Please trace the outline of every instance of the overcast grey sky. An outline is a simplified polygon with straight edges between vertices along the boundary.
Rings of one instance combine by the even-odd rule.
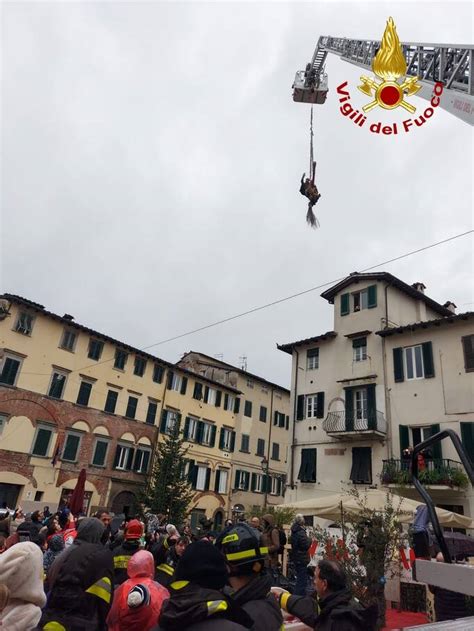
[[[313,232],[305,223],[306,202],[298,192],[300,174],[307,169],[309,106],[292,102],[291,85],[295,74],[311,57],[319,35],[381,38],[388,15],[393,15],[402,41],[472,43],[472,3],[401,3],[156,3],[17,3],[3,3],[2,176],[2,289],[36,300],[57,313],[72,313],[79,322],[141,347],[250,308],[345,275],[472,227],[472,128],[440,109],[424,127],[397,137],[379,137],[355,126],[339,113],[335,87],[347,79],[353,100],[360,108],[366,101],[356,88],[361,70],[330,55],[327,64],[331,91],[325,105],[315,107],[315,146],[321,199],[317,207],[322,228]],[[276,350],[275,344],[316,335],[332,328],[332,308],[315,291],[285,304],[150,350],[173,362],[190,349],[223,356],[231,364],[246,354],[249,370],[289,387],[290,357]],[[385,267],[406,282],[423,281],[430,296],[441,302],[451,298],[462,311],[472,309],[472,237],[467,237]],[[406,112],[384,112],[378,107],[371,120],[404,120]],[[412,101],[421,111],[428,103],[414,96]]]

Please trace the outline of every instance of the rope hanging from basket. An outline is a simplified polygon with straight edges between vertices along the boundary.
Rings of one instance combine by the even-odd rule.
[[[310,121],[310,156],[309,169],[310,179],[314,184],[314,160],[313,139],[314,135],[313,128],[313,106],[311,106]]]

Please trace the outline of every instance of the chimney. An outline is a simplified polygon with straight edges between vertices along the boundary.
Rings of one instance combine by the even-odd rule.
[[[419,292],[424,294],[424,289],[425,291],[426,287],[422,282],[416,282],[412,284],[412,287]]]
[[[63,317],[64,320],[72,321],[74,320],[74,316],[69,314],[64,314]]]
[[[451,301],[448,301],[442,305],[454,314],[456,314],[456,310],[457,306]]]

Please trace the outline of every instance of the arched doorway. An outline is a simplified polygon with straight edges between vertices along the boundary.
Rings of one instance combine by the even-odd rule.
[[[136,513],[137,499],[134,493],[127,491],[122,491],[117,494],[112,502],[111,511],[116,514],[120,514],[123,513],[127,517]]]
[[[215,531],[220,532],[222,529],[224,518],[224,514],[222,510],[217,510],[214,515],[214,525],[213,527]]]

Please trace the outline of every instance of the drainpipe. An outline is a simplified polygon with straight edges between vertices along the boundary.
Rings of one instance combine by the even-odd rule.
[[[382,359],[383,367],[384,389],[385,408],[387,424],[387,458],[392,460],[393,456],[392,432],[391,415],[390,391],[388,387],[387,380],[388,371],[387,370],[386,344],[385,337],[382,337]],[[385,300],[385,324],[384,328],[388,328],[388,290],[389,286],[387,283],[384,288]]]
[[[268,439],[267,453],[266,460],[267,460],[266,471],[267,480],[265,482],[264,508],[267,509],[268,491],[268,479],[270,463],[270,450],[272,429],[273,419],[273,404],[274,390],[272,386],[271,391],[271,397],[270,408],[269,423],[270,421]]]
[[[292,434],[291,455],[290,484],[290,488],[294,490],[294,464],[295,442],[295,433],[297,410],[297,395],[298,381],[299,359],[299,352],[294,348],[296,355],[296,365],[295,369],[294,390],[294,399],[293,422]]]

